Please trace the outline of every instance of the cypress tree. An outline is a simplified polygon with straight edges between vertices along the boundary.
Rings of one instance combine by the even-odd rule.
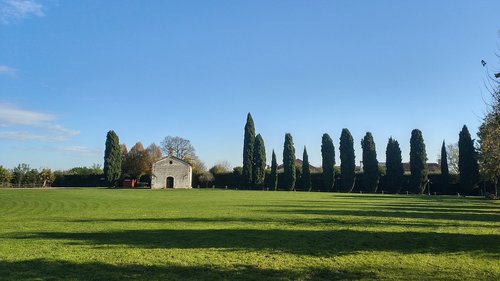
[[[427,158],[425,146],[421,130],[415,129],[411,131],[410,148],[410,168],[411,172],[410,183],[413,188],[417,194],[421,194],[424,192],[426,185],[428,181],[428,171],[426,162]]]
[[[259,187],[263,186],[265,177],[266,158],[264,141],[260,134],[259,133],[256,137],[255,141],[254,148],[253,167],[252,168],[254,184],[258,187]]]
[[[270,189],[273,190],[277,190],[278,188],[278,184],[277,165],[276,155],[273,149],[272,154],[271,170],[270,177]]]
[[[308,157],[307,151],[305,146],[304,145],[303,157],[302,176],[301,180],[302,182],[302,187],[306,190],[310,191],[312,187],[311,179],[310,166],[309,162]]]
[[[445,141],[443,141],[441,151],[440,167],[441,173],[441,183],[446,189],[447,191],[449,184],[449,169],[447,159],[447,153],[446,148]]]
[[[348,129],[344,128],[342,131],[340,138],[340,144],[339,148],[340,152],[340,158],[341,162],[340,166],[340,170],[342,182],[342,191],[349,192],[353,191],[355,180],[355,162],[354,143],[353,138],[351,134]]]
[[[404,168],[402,162],[402,155],[401,150],[399,144],[397,140],[395,140],[391,137],[388,142],[386,149],[386,178],[387,186],[389,190],[399,194],[402,186],[402,181],[404,173]]]
[[[285,133],[285,138],[283,154],[284,176],[284,186],[289,190],[295,190],[296,173],[295,162],[295,150],[291,134]]]
[[[243,169],[242,174],[244,187],[250,187],[253,183],[253,175],[252,171],[254,150],[255,134],[255,129],[253,119],[250,113],[248,113],[247,118],[246,124],[244,130],[244,135],[243,158]]]
[[[362,138],[361,144],[363,152],[362,159],[363,157],[363,180],[366,191],[371,192],[376,192],[378,187],[379,179],[379,175],[378,162],[377,158],[375,145],[372,134],[368,131],[363,139]]]
[[[479,179],[479,169],[477,159],[477,152],[474,146],[474,140],[472,140],[468,128],[464,125],[459,135],[459,140],[458,144],[459,148],[459,158],[458,165],[459,169],[460,185],[461,188],[464,193],[470,193],[477,184]]]
[[[321,154],[322,152],[322,165],[323,173],[322,171],[324,185],[327,190],[333,190],[335,177],[335,172],[334,168],[335,162],[335,152],[333,142],[330,136],[326,132],[322,137]]]
[[[103,168],[105,177],[110,187],[116,187],[117,181],[120,177],[121,171],[121,163],[122,157],[119,143],[119,139],[116,133],[111,129],[107,134],[106,138],[104,160],[104,166]]]

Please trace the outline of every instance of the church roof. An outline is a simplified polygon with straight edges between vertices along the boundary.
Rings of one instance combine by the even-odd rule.
[[[162,161],[169,160],[167,159],[178,161],[176,162],[180,162],[186,165],[191,166],[191,164],[186,161],[174,156],[167,156],[165,157],[164,157],[154,163],[155,164]]]

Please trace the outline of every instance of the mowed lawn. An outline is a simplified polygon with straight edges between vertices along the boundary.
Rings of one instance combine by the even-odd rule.
[[[37,189],[1,189],[0,194],[0,280],[128,280],[344,280],[358,279],[451,280],[500,280],[500,203],[477,198],[462,198],[442,196],[372,195],[327,193],[206,190],[201,189],[183,190]]]

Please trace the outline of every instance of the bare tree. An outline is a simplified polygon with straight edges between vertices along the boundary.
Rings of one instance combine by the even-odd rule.
[[[447,157],[450,173],[458,173],[458,166],[459,152],[458,143],[454,143],[446,145]]]
[[[195,149],[191,144],[189,140],[180,137],[174,136],[176,137],[168,136],[161,142],[161,149],[164,154],[168,154],[171,148],[173,152],[173,156],[185,160],[195,157]]]
[[[161,142],[161,147],[160,147],[164,154],[168,154],[171,149],[174,156],[189,163],[193,168],[193,174],[200,174],[206,171],[205,165],[198,157],[195,152],[194,148],[189,140],[180,137],[174,136],[176,137],[168,136]]]

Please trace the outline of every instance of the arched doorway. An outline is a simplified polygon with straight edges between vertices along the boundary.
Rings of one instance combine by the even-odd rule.
[[[167,177],[166,182],[166,188],[174,188],[174,178],[172,177]]]

